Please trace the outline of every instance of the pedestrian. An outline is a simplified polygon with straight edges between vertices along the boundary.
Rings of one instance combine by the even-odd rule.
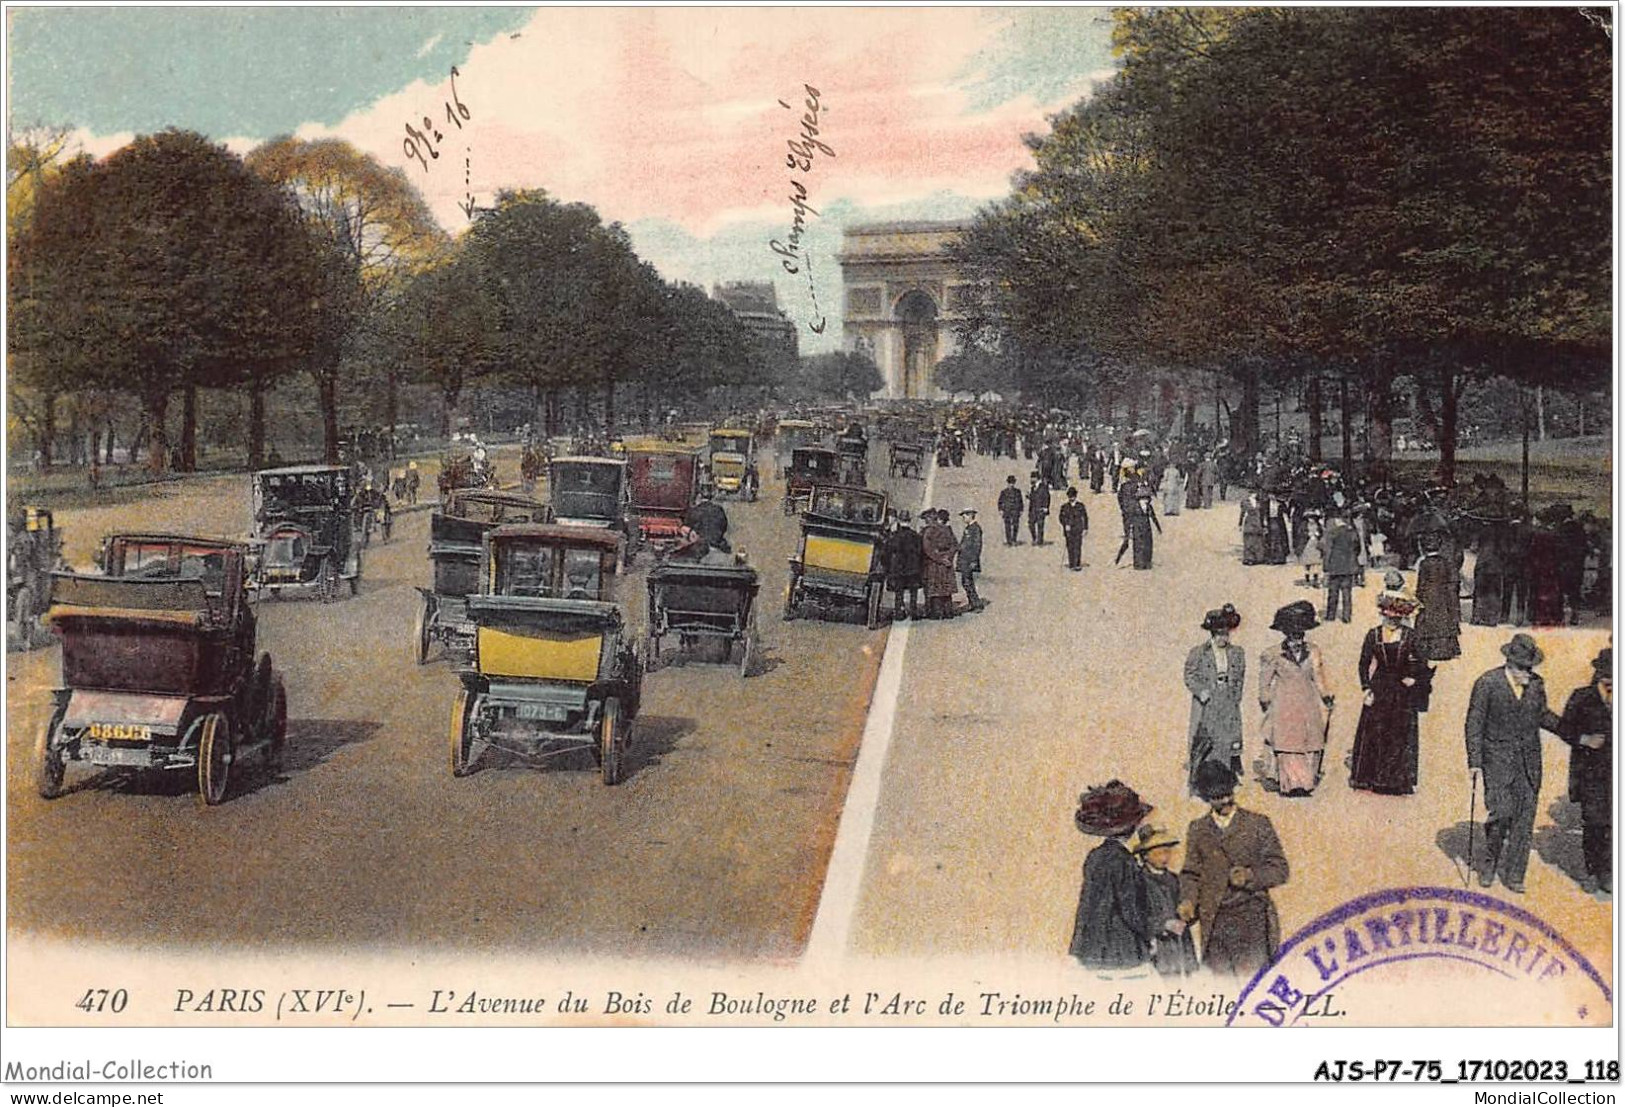
[[[1280,942],[1279,919],[1269,890],[1288,881],[1289,867],[1277,833],[1267,816],[1237,806],[1234,798],[1237,776],[1224,764],[1209,761],[1202,765],[1197,780],[1198,795],[1208,803],[1210,811],[1190,823],[1185,839],[1186,852],[1180,875],[1182,919],[1199,923],[1202,933],[1202,962],[1214,974],[1249,979],[1273,959]]]
[[[1472,601],[1470,621],[1473,625],[1495,626],[1504,618],[1507,596],[1507,560],[1511,551],[1512,539],[1510,522],[1501,516],[1485,519],[1479,531],[1473,572]]]
[[[715,502],[712,491],[707,489],[700,492],[698,500],[685,514],[683,523],[698,533],[705,541],[709,547],[725,553],[731,552],[731,545],[726,537],[729,521],[725,509]]]
[[[1088,513],[1083,503],[1079,500],[1077,488],[1073,486],[1066,490],[1066,502],[1059,510],[1058,519],[1063,532],[1067,554],[1067,567],[1075,572],[1082,569],[1082,546],[1089,527]]]
[[[1273,754],[1280,793],[1287,797],[1308,797],[1319,782],[1333,697],[1324,669],[1319,647],[1305,640],[1306,632],[1318,626],[1313,603],[1300,599],[1279,609],[1270,628],[1284,635],[1280,648],[1263,652],[1259,673],[1258,699],[1264,714],[1262,729],[1264,744]]]
[[[1133,568],[1137,570],[1148,570],[1152,568],[1154,548],[1153,527],[1157,533],[1161,533],[1161,528],[1154,509],[1154,502],[1150,488],[1141,483],[1140,493],[1135,499],[1132,511],[1128,518],[1128,531],[1124,540],[1133,546]],[[1117,557],[1121,559],[1121,548]]]
[[[1167,517],[1179,515],[1184,502],[1185,490],[1184,473],[1180,467],[1170,465],[1166,469],[1161,488],[1163,503],[1163,515]]]
[[[1255,489],[1241,500],[1239,522],[1242,538],[1242,565],[1262,564],[1266,561],[1267,509],[1264,496]]]
[[[977,511],[967,507],[960,512],[963,528],[957,551],[957,564],[961,585],[966,593],[969,612],[980,612],[987,605],[978,595],[975,583],[975,574],[981,571],[980,559],[983,545],[983,532],[977,520]]]
[[[1024,498],[1017,484],[1017,477],[1012,474],[1007,477],[1005,488],[1001,490],[997,502],[997,506],[1004,524],[1005,543],[1007,547],[1019,545],[1019,526],[1024,504]]]
[[[1045,546],[1044,533],[1050,506],[1050,494],[1048,486],[1039,471],[1035,470],[1031,473],[1031,487],[1028,493],[1028,521],[1030,537],[1035,546]]]
[[[408,502],[414,505],[417,503],[421,481],[421,475],[416,460],[408,463],[406,478],[406,490]]]
[[[1213,508],[1215,493],[1219,486],[1220,475],[1218,462],[1213,454],[1209,453],[1205,457],[1200,466],[1201,479],[1201,507],[1205,509]],[[1221,501],[1224,496],[1220,493]]]
[[[1322,564],[1324,553],[1322,542],[1324,531],[1322,512],[1316,508],[1308,508],[1301,512],[1303,542],[1296,552],[1297,560],[1305,573],[1300,583],[1316,589],[1321,587]]]
[[[926,605],[926,619],[942,619],[951,617],[955,590],[954,564],[957,550],[957,541],[948,523],[948,513],[944,510],[927,509],[921,518],[926,521],[921,532],[923,559],[923,582]]]
[[[1187,460],[1181,468],[1186,475],[1186,497],[1184,506],[1188,511],[1203,508],[1203,485],[1204,473],[1200,461],[1193,456],[1187,455]],[[1207,496],[1211,499],[1211,491]]]
[[[1597,890],[1612,894],[1612,649],[1604,648],[1592,662],[1592,682],[1572,693],[1563,711],[1560,735],[1571,747],[1568,797],[1581,808],[1582,850],[1586,875],[1580,884],[1588,893]]]
[[[1188,924],[1179,914],[1180,882],[1178,874],[1172,870],[1173,854],[1180,841],[1164,828],[1142,825],[1136,834],[1134,852],[1142,867],[1146,886],[1149,930],[1152,943],[1152,962],[1159,975],[1181,977],[1191,974],[1198,968],[1196,949]]]
[[[912,528],[910,512],[903,510],[898,513],[896,529],[887,537],[887,587],[893,594],[893,619],[904,619],[904,598],[906,594],[908,604],[908,618],[917,620],[920,616],[919,604],[923,567],[923,550],[920,534]]]
[[[1501,648],[1506,664],[1483,673],[1473,684],[1465,725],[1467,759],[1473,789],[1482,785],[1487,816],[1484,831],[1486,853],[1479,874],[1479,885],[1489,887],[1498,875],[1509,892],[1523,893],[1542,776],[1541,729],[1562,735],[1562,721],[1549,709],[1543,679],[1533,671],[1545,657],[1531,636],[1520,632]]]
[[[1428,709],[1432,670],[1417,652],[1415,634],[1403,621],[1417,612],[1417,599],[1403,589],[1403,577],[1395,570],[1389,570],[1388,587],[1376,597],[1381,623],[1369,631],[1363,642],[1357,669],[1364,699],[1352,749],[1349,784],[1352,788],[1390,795],[1412,795],[1418,782],[1419,728],[1418,715]]]
[[[1090,449],[1089,458],[1089,483],[1092,494],[1099,494],[1102,490],[1105,481],[1106,465],[1105,452],[1098,447]]]
[[[1423,554],[1417,565],[1416,597],[1421,606],[1415,621],[1418,655],[1429,661],[1449,660],[1460,656],[1460,608],[1458,571],[1445,550],[1444,536],[1438,530],[1424,530],[1418,538]]]
[[[1209,640],[1192,648],[1187,655],[1183,673],[1185,685],[1192,696],[1189,725],[1188,780],[1193,795],[1198,769],[1206,761],[1217,761],[1227,765],[1239,776],[1242,770],[1243,736],[1240,706],[1245,678],[1245,651],[1230,642],[1231,634],[1242,620],[1234,605],[1226,604],[1221,608],[1208,611],[1201,625],[1209,634]]]
[[[1082,793],[1074,822],[1081,832],[1104,840],[1089,853],[1083,865],[1083,876],[1069,953],[1088,968],[1109,970],[1135,969],[1150,959],[1152,933],[1150,929],[1145,874],[1129,848],[1137,827],[1154,808],[1118,779]]]
[[[1531,530],[1527,563],[1528,589],[1527,621],[1538,627],[1561,626],[1565,621],[1564,598],[1564,564],[1566,555],[1562,547],[1561,525],[1564,520],[1563,505],[1553,505],[1540,511]]]
[[[1351,623],[1353,588],[1361,567],[1361,544],[1360,535],[1343,512],[1334,509],[1321,542],[1326,583],[1325,623],[1339,617],[1343,623]]]
[[[1280,565],[1286,565],[1291,548],[1286,515],[1286,506],[1282,497],[1272,491],[1265,499],[1265,563]]]

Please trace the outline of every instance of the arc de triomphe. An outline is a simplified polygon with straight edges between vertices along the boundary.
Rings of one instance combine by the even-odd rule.
[[[947,253],[948,246],[968,227],[963,222],[903,221],[846,227],[839,259],[843,273],[845,342],[848,349],[868,351],[879,367],[887,383],[876,399],[940,399],[944,394],[934,384],[935,365],[958,348],[952,325],[960,316],[969,282],[962,280]]]

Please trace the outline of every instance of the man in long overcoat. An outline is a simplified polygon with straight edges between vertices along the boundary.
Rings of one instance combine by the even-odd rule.
[[[1200,627],[1211,635],[1209,641],[1190,649],[1184,665],[1184,682],[1192,697],[1189,727],[1189,779],[1191,791],[1195,794],[1197,770],[1208,760],[1226,764],[1238,775],[1242,769],[1243,741],[1241,710],[1246,664],[1244,651],[1230,642],[1230,634],[1240,623],[1240,616],[1232,605],[1227,604],[1223,608],[1208,611]]]
[[[1028,494],[1028,520],[1030,536],[1035,547],[1045,545],[1044,537],[1045,527],[1050,509],[1050,493],[1048,485],[1036,469],[1031,475],[1032,484]]]
[[[1014,475],[1009,475],[1005,488],[1001,490],[997,502],[997,506],[1003,521],[1006,546],[1019,545],[1019,526],[1024,504],[1024,499]]]
[[[1076,487],[1069,487],[1066,492],[1067,500],[1059,510],[1058,517],[1062,529],[1067,551],[1067,567],[1072,570],[1082,570],[1082,544],[1089,525],[1087,509],[1079,500]]]
[[[980,561],[983,543],[983,532],[977,520],[977,510],[967,508],[960,512],[963,528],[957,551],[957,566],[961,585],[966,593],[970,612],[980,612],[986,604],[978,595],[974,578],[982,569]]]
[[[1237,776],[1226,765],[1209,760],[1200,767],[1196,781],[1198,793],[1210,806],[1209,813],[1191,822],[1185,839],[1186,851],[1181,874],[1181,917],[1200,923],[1204,966],[1216,974],[1249,978],[1272,959],[1280,943],[1279,919],[1269,890],[1286,882],[1290,871],[1278,835],[1267,816],[1237,807],[1234,797]]]
[[[923,569],[923,549],[920,534],[912,528],[909,512],[899,511],[897,528],[887,536],[886,553],[887,588],[893,593],[894,607],[894,619],[904,618],[904,595],[908,597],[908,617],[915,619],[920,617],[919,601]]]
[[[1327,624],[1339,616],[1344,623],[1350,623],[1352,616],[1352,597],[1355,581],[1361,568],[1362,543],[1358,533],[1341,510],[1334,509],[1327,528],[1321,538],[1324,571],[1327,591],[1324,619]]]
[[[1587,876],[1581,885],[1588,891],[1599,889],[1612,894],[1612,649],[1606,648],[1592,661],[1593,682],[1572,692],[1563,712],[1561,738],[1570,745],[1569,798],[1581,806],[1582,848]]]
[[[926,618],[931,619],[949,618],[952,614],[952,602],[956,587],[954,567],[958,543],[948,523],[948,512],[928,509],[923,516],[927,521],[921,532],[923,556],[923,579],[926,602]]]
[[[1542,778],[1541,729],[1562,735],[1562,721],[1549,709],[1543,680],[1533,670],[1544,658],[1531,636],[1519,633],[1501,648],[1506,664],[1481,674],[1473,686],[1465,724],[1466,752],[1474,788],[1482,781],[1487,817],[1484,830],[1486,855],[1478,880],[1482,886],[1489,887],[1498,874],[1507,890],[1522,894]]]

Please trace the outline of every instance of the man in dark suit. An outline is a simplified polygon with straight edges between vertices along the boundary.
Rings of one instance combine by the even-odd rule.
[[[1290,871],[1278,836],[1267,816],[1237,807],[1234,797],[1236,777],[1228,766],[1209,760],[1197,768],[1196,791],[1209,804],[1211,812],[1191,822],[1186,837],[1186,854],[1180,877],[1181,894],[1180,917],[1201,924],[1203,965],[1216,974],[1250,978],[1273,958],[1280,942],[1279,920],[1269,890],[1286,882]]]
[[[909,512],[905,510],[898,513],[897,528],[887,536],[886,552],[887,587],[893,593],[894,607],[893,619],[899,620],[904,617],[904,595],[908,600],[908,617],[915,619],[920,617],[919,601],[922,579],[924,554],[920,534],[912,528]]]
[[[1350,523],[1342,510],[1333,508],[1327,529],[1321,539],[1327,592],[1324,621],[1328,623],[1340,616],[1342,622],[1350,623],[1352,615],[1352,594],[1354,585],[1361,568],[1362,543],[1358,532]]]
[[[1592,662],[1593,682],[1571,693],[1562,716],[1561,738],[1571,746],[1568,798],[1581,807],[1582,845],[1586,874],[1581,886],[1587,891],[1599,890],[1612,894],[1612,648],[1604,648]]]
[[[1465,726],[1467,759],[1474,789],[1482,782],[1487,815],[1485,826],[1486,858],[1478,878],[1481,886],[1489,887],[1498,874],[1508,891],[1523,893],[1542,774],[1541,729],[1562,734],[1562,721],[1549,709],[1543,680],[1533,672],[1545,656],[1529,635],[1519,633],[1501,648],[1506,663],[1481,675],[1473,685]]]
[[[1069,487],[1066,492],[1067,501],[1059,510],[1058,517],[1062,529],[1067,551],[1067,567],[1072,570],[1081,570],[1082,544],[1089,525],[1087,509],[1079,500],[1076,487]]]
[[[996,504],[1004,522],[1005,542],[1007,546],[1019,545],[1019,524],[1024,505],[1024,498],[1017,484],[1017,478],[1011,474],[1007,479],[1006,486],[1000,493]]]
[[[957,568],[960,575],[960,582],[966,593],[970,612],[979,612],[987,605],[978,595],[975,584],[975,574],[981,571],[980,559],[983,543],[983,532],[977,520],[977,510],[967,508],[960,512],[963,528],[957,552]]]
[[[1031,475],[1031,487],[1028,494],[1028,520],[1030,536],[1035,547],[1045,545],[1044,537],[1045,527],[1050,508],[1050,494],[1048,485],[1039,471],[1034,470]]]

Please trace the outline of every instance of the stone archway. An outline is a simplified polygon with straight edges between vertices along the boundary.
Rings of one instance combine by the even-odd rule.
[[[902,327],[902,396],[908,399],[927,398],[932,392],[931,370],[937,360],[938,338],[938,311],[936,303],[929,294],[916,289],[905,293],[896,303],[894,315]]]

